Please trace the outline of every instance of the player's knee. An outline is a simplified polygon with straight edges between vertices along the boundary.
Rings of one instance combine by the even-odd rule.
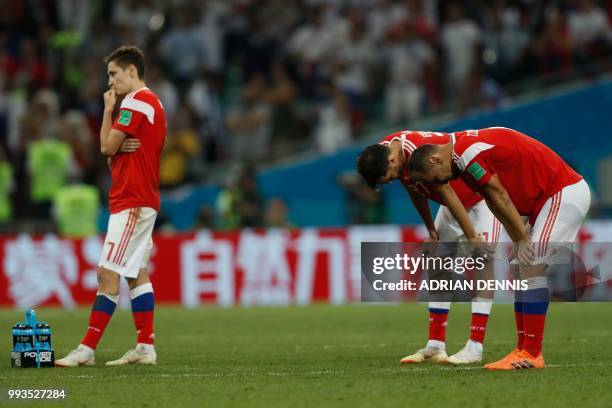
[[[100,267],[97,272],[98,287],[98,291],[112,295],[115,295],[119,293],[119,275],[116,273],[107,269]]]
[[[131,290],[139,286],[150,282],[149,276],[147,270],[143,268],[139,270],[139,273],[137,278],[126,278],[128,285],[129,289]]]

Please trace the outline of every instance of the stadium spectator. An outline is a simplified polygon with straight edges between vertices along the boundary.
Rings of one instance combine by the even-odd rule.
[[[215,221],[215,216],[213,208],[210,205],[206,204],[201,206],[197,214],[196,229],[206,229],[211,230],[216,228]]]
[[[51,203],[56,193],[63,187],[67,180],[72,158],[72,151],[70,145],[64,142],[53,139],[43,139],[31,142],[28,146],[28,172],[30,183],[30,199],[33,206],[32,215],[39,218],[48,218]]]
[[[78,183],[64,186],[58,190],[54,197],[53,204],[53,210],[57,223],[57,232],[64,237],[73,238],[85,238],[95,235],[98,231],[97,224],[100,208],[100,195],[99,191],[96,187],[89,185]]]
[[[482,38],[481,30],[475,22],[465,17],[462,7],[459,3],[451,2],[446,10],[447,16],[447,20],[443,25],[441,31],[441,44],[445,58],[444,62],[445,66],[444,77],[446,93],[452,101],[462,85],[477,62]]]
[[[265,210],[264,221],[264,226],[268,227],[277,228],[293,228],[294,226],[289,220],[288,209],[287,205],[283,199],[279,197],[273,197],[267,201]]]
[[[230,179],[225,187],[221,191],[218,197],[216,205],[220,218],[220,227],[224,229],[235,229],[245,227],[261,227],[263,224],[263,199],[258,189],[255,177],[255,169],[251,166],[245,166],[239,173],[235,181]]]
[[[515,79],[521,69],[520,64],[524,62],[525,53],[529,40],[529,34],[523,24],[519,9],[500,0],[495,2],[485,13],[483,21],[483,61],[486,65],[486,71],[496,80],[501,83],[506,83]]]
[[[497,107],[502,102],[504,95],[500,87],[494,79],[487,75],[481,63],[472,69],[459,91],[457,103],[458,114],[461,114],[468,110],[480,109],[482,108],[491,109]]]
[[[95,154],[97,150],[93,144],[94,137],[87,123],[86,118],[82,112],[77,110],[70,110],[65,113],[61,119],[59,125],[59,140],[68,144],[71,148],[73,159],[71,166],[70,172],[72,176],[89,183],[97,183],[97,168],[96,164],[97,160]]]
[[[311,96],[316,95],[317,88],[322,78],[327,74],[323,65],[324,60],[333,52],[336,33],[332,24],[327,24],[324,19],[325,4],[314,5],[307,9],[307,19],[305,23],[298,26],[290,36],[286,45],[289,56],[295,59],[296,68],[301,80],[302,90],[305,94]]]
[[[321,153],[329,154],[350,143],[353,135],[350,112],[350,105],[348,99],[345,94],[333,86],[329,86],[329,100],[319,108],[315,140],[318,148]]]
[[[202,46],[196,26],[197,22],[192,8],[186,5],[177,9],[175,15],[175,25],[162,37],[159,50],[169,71],[170,77],[178,84],[180,89],[184,89],[190,82],[194,80],[198,72],[205,63],[205,52]]]
[[[301,142],[303,143],[308,136],[305,132],[305,128],[302,124],[295,107],[297,95],[296,87],[285,66],[282,61],[277,60],[272,65],[270,75],[270,79],[263,94],[263,99],[271,105],[271,123],[270,148],[274,157],[278,157],[285,156],[294,150],[294,145]]]
[[[261,227],[263,224],[263,198],[258,189],[254,168],[247,166],[244,170],[238,181],[237,190],[237,197],[240,197],[237,201],[237,208],[240,219],[240,223],[241,227]]]
[[[578,0],[575,10],[569,11],[568,22],[569,30],[573,41],[573,45],[575,56],[580,63],[589,63],[590,59],[604,56],[609,53],[612,39],[612,34],[608,17],[602,9],[591,0]]]
[[[12,206],[12,193],[14,189],[14,183],[13,168],[11,164],[7,159],[4,149],[0,148],[0,224],[4,225],[12,220],[13,215]]]
[[[386,209],[385,195],[381,194],[367,186],[367,185],[356,171],[352,171],[338,175],[337,182],[344,190],[345,194],[345,211],[347,224],[385,224],[387,213]]]
[[[567,26],[565,15],[556,7],[550,7],[546,12],[544,28],[532,44],[536,56],[538,60],[540,73],[543,77],[555,73],[568,74],[572,68],[573,64],[572,57],[572,41],[570,33]]]
[[[190,175],[190,164],[194,158],[198,157],[200,153],[200,143],[195,129],[193,125],[192,114],[187,106],[181,105],[175,115],[171,120],[171,124],[160,160],[160,186],[163,188],[170,188],[179,186],[189,179]]]
[[[366,21],[362,11],[356,7],[350,9],[344,19],[340,20],[336,40],[337,51],[332,58],[331,66],[332,70],[332,79],[334,86],[346,94],[350,103],[354,115],[362,115],[363,105],[371,90],[374,64],[378,57],[378,52],[367,30]]]
[[[411,121],[421,116],[427,95],[426,82],[426,73],[435,64],[436,58],[434,50],[428,43],[417,38],[413,27],[404,21],[392,27],[387,33],[387,40],[383,55],[387,65],[387,79],[385,94],[385,116],[390,123],[396,124],[403,120]]]
[[[226,132],[223,103],[220,96],[221,80],[219,75],[212,72],[205,72],[192,84],[187,93],[186,102],[189,107],[194,113],[197,121],[196,126],[201,146],[201,157],[207,162],[212,163],[222,158],[228,149],[226,137]]]
[[[269,143],[271,131],[271,106],[263,97],[266,87],[264,75],[256,74],[244,85],[239,105],[233,107],[228,113],[226,121],[228,132],[229,130],[232,152],[234,157],[239,160],[249,160],[262,161],[269,152]]]
[[[164,106],[168,118],[172,118],[175,114],[178,108],[179,102],[179,95],[176,86],[164,76],[160,64],[153,62],[148,65],[147,70],[147,79],[150,89],[154,91],[158,95]]]

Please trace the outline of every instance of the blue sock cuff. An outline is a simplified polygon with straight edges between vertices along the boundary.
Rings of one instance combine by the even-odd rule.
[[[531,289],[523,292],[523,313],[533,315],[543,315],[547,313],[548,306],[549,302],[549,288],[537,288],[535,289]]]
[[[106,313],[112,315],[116,307],[116,303],[111,300],[105,295],[97,295],[95,301],[93,305],[93,311],[98,311]]]
[[[547,312],[549,302],[525,302],[524,305],[523,312],[524,314],[535,315],[545,315]]]
[[[524,302],[516,301],[514,303],[514,311],[519,313],[523,313],[524,309]]]
[[[548,302],[550,297],[548,288],[538,288],[534,289],[530,289],[523,292],[523,296],[522,301],[526,303],[533,302]]]
[[[153,292],[146,292],[136,297],[131,300],[132,310],[134,312],[145,312],[154,310],[154,296]]]
[[[428,309],[430,313],[439,314],[448,314],[449,310],[450,309],[442,309],[434,308],[430,308]]]

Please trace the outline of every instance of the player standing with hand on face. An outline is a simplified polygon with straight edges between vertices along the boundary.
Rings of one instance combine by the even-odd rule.
[[[123,275],[129,284],[134,323],[137,330],[137,346],[118,359],[107,363],[107,365],[142,364],[156,364],[153,327],[154,307],[153,288],[146,271],[152,247],[152,231],[160,204],[159,185],[159,162],[167,131],[166,118],[160,99],[144,84],[145,60],[142,51],[134,46],[122,46],[111,53],[106,59],[110,90],[104,93],[104,113],[100,134],[101,153],[108,157],[112,175],[112,183],[109,194],[110,216],[108,229],[98,267],[98,292],[92,309],[86,334],[79,346],[65,357],[56,361],[56,366],[71,367],[95,364],[94,351],[115,309],[118,300],[120,279]],[[114,122],[112,116],[118,96],[124,97]]]

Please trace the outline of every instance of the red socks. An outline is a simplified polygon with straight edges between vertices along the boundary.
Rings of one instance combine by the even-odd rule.
[[[429,340],[435,340],[445,342],[445,338],[448,315],[448,309],[439,309],[429,308]]]
[[[152,283],[147,283],[138,286],[130,291],[133,318],[135,326],[137,330],[137,343],[149,344],[154,345],[154,333],[153,329],[154,323],[154,297]]]
[[[116,307],[118,296],[98,293],[91,312],[89,322],[89,326],[85,335],[81,343],[95,350],[99,341],[105,330],[109,322]]]
[[[525,331],[524,336],[523,347],[521,347],[535,357],[542,352],[542,345],[546,314],[524,314],[523,316]]]
[[[486,314],[472,313],[470,328],[470,340],[477,342],[482,344],[485,336],[487,323],[488,321],[489,315]]]

